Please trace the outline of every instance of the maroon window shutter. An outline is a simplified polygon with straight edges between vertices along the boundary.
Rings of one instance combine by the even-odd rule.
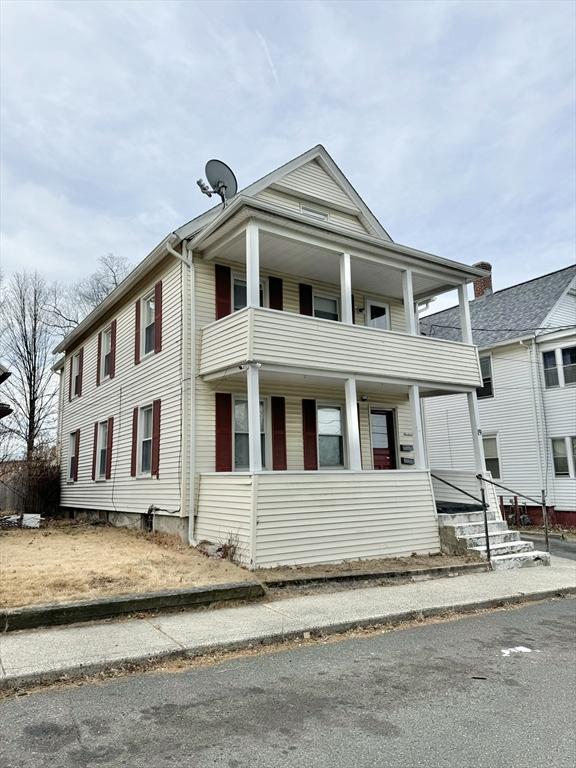
[[[311,316],[313,315],[313,293],[312,288],[310,285],[299,283],[299,292],[300,314]]]
[[[151,470],[151,475],[159,478],[160,447],[160,432],[161,410],[161,399],[153,400],[153,414],[152,437]]]
[[[137,475],[137,451],[138,429],[139,408],[137,407],[133,409],[132,430],[131,460],[131,476],[134,477]]]
[[[102,344],[102,332],[98,332],[97,351],[97,364],[96,381],[96,385],[99,386],[101,379],[101,366]]]
[[[134,356],[135,364],[140,364],[140,352],[141,344],[140,340],[141,326],[141,303],[139,299],[135,302],[135,333],[134,352]]]
[[[317,444],[316,400],[304,399],[302,403],[303,429],[304,467],[305,470],[318,470]]]
[[[215,440],[216,444],[215,461],[215,470],[225,472],[232,471],[232,395],[228,393],[216,393],[215,398],[216,430]]]
[[[105,469],[105,477],[107,480],[111,478],[112,458],[113,438],[113,432],[114,418],[110,416],[108,420],[107,441],[106,466]]]
[[[162,281],[160,281],[155,284],[154,294],[155,308],[155,313],[154,342],[154,349],[155,353],[159,353],[162,349]]]
[[[286,437],[285,398],[281,397],[271,397],[272,444],[272,448],[273,470],[287,470]]]
[[[99,424],[97,421],[94,425],[93,450],[92,459],[92,480],[96,480],[97,453],[98,433],[99,428]]]
[[[80,441],[80,430],[76,430],[76,438],[75,459],[73,473],[73,480],[76,481],[78,480],[79,455]]]
[[[78,371],[79,369],[78,380],[78,396],[81,396],[82,392],[83,376],[83,366],[84,348],[82,347],[79,352]]]
[[[220,319],[232,313],[231,296],[231,271],[229,267],[216,264],[215,267],[215,291],[216,319]]]
[[[269,307],[272,309],[283,311],[283,282],[281,278],[271,276],[268,278],[269,296]]]
[[[69,359],[69,401],[73,400],[72,399],[73,376],[74,361],[74,357],[72,354]]]
[[[114,378],[115,374],[116,349],[117,322],[115,318],[111,323],[110,334],[110,359],[109,374],[110,378]]]

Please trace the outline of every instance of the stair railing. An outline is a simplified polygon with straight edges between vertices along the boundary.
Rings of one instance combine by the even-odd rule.
[[[480,482],[487,482],[510,493],[515,496],[519,496],[534,503],[538,506],[541,506],[544,527],[546,551],[550,554],[549,540],[548,517],[546,502],[546,496],[544,488],[541,491],[541,499],[539,500],[517,491],[509,488],[499,483],[480,474],[475,475]]]
[[[487,561],[490,567],[492,567],[491,554],[489,537],[488,516],[487,518],[488,505],[486,501],[486,497],[482,475],[477,475],[477,479],[480,481],[481,499],[478,498],[461,488],[438,476],[431,472],[431,477],[458,491],[473,500],[482,505],[486,548]]]

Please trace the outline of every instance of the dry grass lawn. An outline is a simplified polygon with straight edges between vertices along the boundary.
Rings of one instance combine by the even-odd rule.
[[[209,558],[182,543],[177,537],[111,527],[96,527],[84,524],[51,525],[45,529],[0,531],[0,608],[6,608],[142,592],[152,592],[172,588],[182,588],[241,581],[255,580],[255,576],[228,561]]]

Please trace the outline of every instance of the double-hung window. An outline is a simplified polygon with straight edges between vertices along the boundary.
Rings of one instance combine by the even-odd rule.
[[[152,448],[153,426],[153,407],[150,405],[140,409],[140,418],[139,433],[140,437],[139,454],[140,458],[139,465],[140,474],[150,474],[152,467]]]
[[[79,430],[72,432],[69,436],[69,448],[68,481],[76,481],[78,474],[79,439]]]
[[[80,396],[80,390],[81,364],[80,353],[75,353],[72,358],[72,386],[71,393],[72,397]]]
[[[108,456],[108,420],[99,423],[98,428],[97,453],[97,475],[98,479],[105,479],[107,466]]]
[[[155,295],[153,291],[142,300],[143,335],[142,336],[142,353],[145,355],[155,350]]]
[[[335,297],[324,295],[320,295],[315,293],[313,299],[313,309],[315,317],[320,318],[337,321],[340,319],[339,304],[339,300]]]
[[[232,281],[232,301],[233,311],[237,311],[246,307],[247,305],[247,290],[246,279],[240,276],[234,275]],[[259,285],[259,303],[261,307],[264,306],[264,285],[262,280]]]
[[[561,350],[562,358],[562,364],[564,380],[565,385],[576,383],[576,346],[564,348]]]
[[[485,436],[483,439],[483,443],[486,466],[487,470],[491,472],[492,477],[497,479],[500,478],[500,463],[498,451],[498,442],[496,436]]]
[[[482,381],[482,386],[476,389],[478,399],[489,398],[493,397],[493,382],[492,377],[491,356],[482,356],[480,359],[480,365]]]
[[[110,376],[111,371],[112,351],[112,330],[109,326],[102,334],[101,378],[104,379]]]
[[[234,436],[234,468],[238,470],[249,469],[249,437],[248,404],[246,399],[240,398],[234,398],[233,418]],[[266,429],[265,406],[264,401],[260,401],[260,432],[262,463],[263,469],[266,464]]]
[[[543,363],[545,384],[546,388],[550,388],[559,386],[559,378],[555,350],[543,352]]]
[[[556,477],[570,477],[570,472],[568,456],[567,443],[566,438],[554,438],[552,441],[552,451],[554,467],[554,472]],[[574,446],[574,438],[572,438],[572,450]]]
[[[344,455],[343,426],[343,415],[341,406],[323,405],[318,405],[317,410],[318,462],[320,467],[343,467],[345,462]]]

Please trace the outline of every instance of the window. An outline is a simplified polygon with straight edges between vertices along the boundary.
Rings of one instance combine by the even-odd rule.
[[[337,321],[339,320],[339,300],[333,297],[323,296],[315,294],[313,299],[314,317]]]
[[[491,472],[493,478],[500,479],[500,465],[498,451],[498,442],[496,436],[483,437],[483,443],[486,466],[487,470]]]
[[[367,313],[367,319],[366,321],[368,326],[388,330],[390,327],[389,315],[390,316],[388,305],[370,301],[366,301]]]
[[[482,386],[476,389],[478,399],[493,397],[492,372],[491,363],[491,356],[485,356],[480,358],[480,365],[482,381]]]
[[[72,356],[72,392],[71,390],[72,397],[80,396],[80,385],[81,373],[80,356],[80,352]]]
[[[142,307],[143,327],[144,331],[143,336],[143,354],[145,355],[155,350],[155,296],[154,291],[142,300]]]
[[[561,349],[564,380],[565,385],[576,383],[576,346]]]
[[[306,215],[320,220],[327,221],[329,217],[328,213],[324,211],[302,204],[301,205],[301,212]]]
[[[249,468],[249,451],[248,404],[246,399],[238,398],[234,398],[233,424],[234,428],[234,469],[239,470]],[[262,466],[265,467],[266,448],[265,425],[265,409],[264,402],[260,400],[260,422]]]
[[[559,386],[559,379],[555,351],[551,350],[543,353],[543,361],[545,385],[548,388]]]
[[[246,278],[238,276],[233,276],[232,285],[232,303],[233,311],[237,311],[246,307],[247,305],[247,295]],[[260,306],[264,306],[264,285],[262,281],[260,283],[260,295],[259,300]]]
[[[555,476],[559,477],[570,477],[566,439],[562,438],[556,438],[552,440],[552,450]],[[572,438],[572,442],[574,445],[574,438]]]
[[[107,460],[108,438],[108,421],[104,421],[99,424],[98,430],[97,453],[97,477],[103,480],[106,476]]]
[[[141,474],[151,474],[152,452],[153,416],[153,406],[147,406],[140,409],[140,460],[139,469]]]
[[[112,348],[112,329],[110,327],[102,333],[102,346],[101,369],[101,375],[102,379],[109,377],[111,372]]]
[[[342,418],[342,409],[338,406],[318,406],[317,411],[318,449],[318,461],[320,467],[344,467],[344,452]]]
[[[78,474],[79,439],[79,432],[78,430],[69,434],[69,455],[68,478],[69,481],[76,481]]]

